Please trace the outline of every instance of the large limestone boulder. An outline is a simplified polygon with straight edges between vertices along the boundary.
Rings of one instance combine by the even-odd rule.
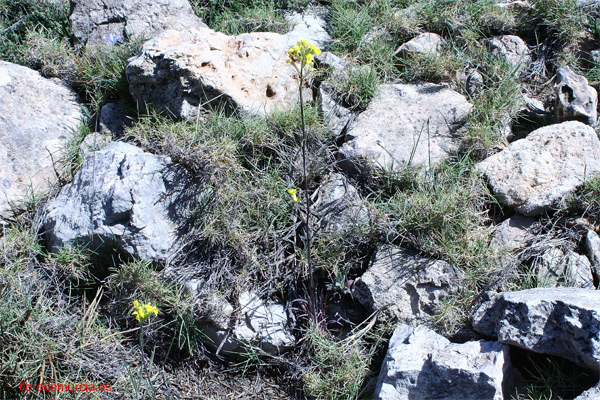
[[[83,120],[83,116],[76,94],[68,88],[56,81],[44,78],[37,72],[22,66],[0,61],[0,217],[11,215],[10,211],[15,204],[34,193],[45,192],[57,181],[57,171],[61,168],[56,164],[61,158],[61,151],[72,137]]]
[[[600,172],[600,142],[594,130],[581,122],[570,121],[559,124],[547,126],[536,130],[523,139],[514,142],[500,152],[479,163],[476,168],[486,176],[496,197],[503,205],[514,208],[524,215],[537,215],[557,205],[564,196],[572,192],[587,179],[597,176]]]
[[[397,169],[406,164],[429,166],[454,154],[459,144],[460,129],[465,123],[472,106],[464,96],[442,85],[428,84],[389,84],[381,86],[376,96],[350,127],[346,133],[347,142],[342,145],[340,152],[351,165],[356,158],[366,159],[379,167]]]
[[[111,250],[115,247],[127,254],[154,261],[165,261],[178,250],[178,244],[182,234],[181,228],[186,219],[187,208],[195,204],[194,189],[189,183],[187,171],[170,161],[169,157],[150,154],[132,145],[121,142],[113,142],[101,150],[88,154],[72,183],[66,185],[55,199],[48,203],[45,223],[46,239],[51,250],[70,244],[84,245],[97,250],[99,256],[112,257]]]
[[[290,108],[298,103],[298,77],[295,69],[287,61],[289,48],[297,43],[300,37],[299,32],[309,36],[301,38],[321,47],[326,42],[321,25],[311,25],[307,17],[295,17],[291,20],[298,22],[295,29],[285,35],[273,33],[253,33],[231,36],[208,29],[170,30],[143,45],[140,55],[131,59],[126,71],[131,93],[140,104],[149,105],[178,118],[195,118],[200,107],[217,109],[221,108],[230,113],[236,111],[253,115],[266,115],[277,109]],[[312,91],[305,87],[303,91],[305,102],[312,98]]]
[[[558,69],[556,75],[554,90],[557,98],[555,107],[556,117],[559,122],[571,120],[577,120],[592,125],[596,125],[597,113],[598,95],[596,89],[590,86],[586,78],[573,72],[567,65]]]
[[[396,318],[402,322],[412,324],[428,322],[435,312],[437,308],[447,296],[458,292],[462,279],[462,274],[458,269],[445,262],[422,257],[400,248],[386,245],[379,248],[374,254],[371,264],[363,276],[356,280],[353,286],[353,295],[355,299],[369,310],[374,311],[382,307],[387,307],[384,312],[388,317]]]
[[[492,295],[476,312],[473,318],[473,326],[478,332],[491,337],[496,337],[500,342],[521,347],[535,352],[563,357],[585,367],[597,370],[600,366],[600,292],[588,289],[559,287],[561,288],[540,288]]]
[[[389,343],[389,348],[382,366],[373,398],[382,400],[437,399],[486,399],[503,400],[509,391],[503,388],[511,378],[510,373],[511,368],[509,346],[495,342],[477,341],[460,344],[451,343],[445,338],[422,326],[415,328],[400,324],[396,329]]]
[[[178,29],[182,30],[194,27],[207,27],[195,14],[188,0],[71,0],[71,14],[70,19],[73,32],[76,38],[84,43],[93,44],[106,43],[113,44],[114,40],[130,36],[141,36],[149,38],[167,29]]]

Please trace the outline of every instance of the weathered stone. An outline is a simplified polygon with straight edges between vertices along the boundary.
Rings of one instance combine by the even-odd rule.
[[[330,52],[323,52],[319,55],[315,56],[315,59],[319,67],[331,70],[334,77],[342,77],[346,74],[346,70],[349,66],[349,63],[334,54]]]
[[[288,55],[287,51],[295,41],[291,41],[285,36],[273,33],[253,33],[236,36],[230,36],[207,29],[192,29],[184,31],[168,31],[144,44],[139,55],[131,60],[127,68],[127,75],[133,97],[141,104],[153,106],[168,114],[182,118],[195,118],[200,107],[222,107],[229,112],[238,110],[245,114],[264,115],[278,109],[290,108],[298,102],[298,83],[296,70],[286,62]],[[305,100],[311,100],[311,92],[305,87]]]
[[[195,15],[190,3],[186,0],[72,0],[70,21],[75,37],[82,42],[90,44],[111,44],[120,38],[135,36],[151,37],[167,29],[177,29],[182,30],[195,27],[199,28],[207,26]]]
[[[112,140],[110,136],[104,135],[96,132],[90,134],[86,136],[80,145],[79,150],[79,156],[83,159],[87,154],[95,151],[100,150],[109,144]]]
[[[438,34],[432,33],[423,33],[403,44],[396,50],[396,54],[401,54],[401,55],[413,53],[424,54],[433,54],[437,52],[445,42]]]
[[[235,357],[244,351],[244,345],[256,346],[270,354],[280,354],[291,349],[295,344],[295,339],[289,328],[288,318],[283,306],[262,300],[259,296],[251,292],[244,292],[238,297],[239,308],[234,308],[230,303],[220,296],[212,294],[206,297],[203,302],[209,307],[210,323],[204,324],[201,328],[210,340],[213,348],[221,354]]]
[[[465,123],[472,106],[462,95],[442,85],[426,84],[387,84],[381,86],[376,96],[351,126],[347,133],[347,141],[339,150],[346,160],[344,167],[352,168],[355,159],[360,158],[369,160],[379,167],[398,169],[404,164],[429,166],[429,163],[434,164],[454,154],[459,144],[460,129]]]
[[[285,16],[286,21],[292,26],[291,31],[286,34],[286,41],[289,43],[295,43],[300,40],[310,40],[313,44],[322,49],[331,41],[331,37],[327,32],[325,28],[327,23],[316,14],[308,12],[309,13],[290,13]]]
[[[569,250],[565,253],[559,247],[554,247],[547,250],[538,258],[534,261],[533,268],[537,274],[539,283],[544,287],[569,286],[582,288],[593,289],[592,269],[588,258]]]
[[[517,250],[524,247],[533,239],[534,235],[529,232],[536,222],[534,218],[524,216],[516,214],[501,223],[496,229],[494,233],[490,244],[497,247],[501,247],[511,251]]]
[[[597,286],[600,281],[600,238],[593,230],[588,230],[584,239],[584,247],[591,263],[592,271],[592,276]]]
[[[13,208],[26,197],[48,191],[57,181],[58,163],[62,156],[61,151],[74,134],[84,119],[76,94],[65,86],[52,80],[43,78],[38,72],[22,66],[0,61],[0,139],[0,214],[0,218],[9,216]]]
[[[561,287],[557,288],[541,288],[498,294],[482,304],[473,317],[473,327],[479,332],[485,335],[498,338],[500,342],[521,347],[535,352],[563,357],[585,367],[596,369],[600,368],[600,291],[586,289]]]
[[[462,83],[468,94],[472,97],[476,96],[483,89],[484,85],[484,79],[480,72],[475,69],[471,68],[467,68],[458,74]]]
[[[456,268],[446,262],[424,258],[403,249],[386,245],[381,247],[375,252],[370,266],[361,278],[356,280],[353,286],[353,296],[361,304],[371,311],[387,306],[384,312],[387,316],[396,318],[402,322],[412,324],[426,322],[434,315],[436,309],[447,296],[458,292],[462,279],[462,273]]]
[[[459,344],[451,343],[445,338],[422,326],[415,328],[400,324],[396,329],[389,343],[389,348],[382,366],[373,398],[382,400],[425,399],[439,400],[466,399],[489,399],[500,400],[504,399],[503,383],[511,368],[509,347],[497,342],[476,341]]]
[[[345,176],[340,174],[331,174],[325,177],[318,190],[318,196],[313,209],[315,214],[319,221],[319,229],[316,233],[343,233],[354,228],[367,225],[370,219],[368,210],[359,194],[354,186],[350,184]]]
[[[347,131],[357,115],[357,113],[350,110],[342,105],[332,85],[324,81],[319,88],[320,105],[323,118],[331,134],[337,137],[342,135]]]
[[[595,386],[587,390],[582,393],[577,397],[573,400],[596,400],[600,399],[600,383]]]
[[[153,261],[166,261],[178,248],[182,224],[187,222],[187,208],[196,203],[195,190],[189,183],[189,176],[183,168],[172,163],[169,157],[149,154],[132,145],[121,142],[113,142],[103,149],[87,155],[73,182],[65,186],[56,198],[48,203],[45,225],[47,243],[53,251],[66,244],[84,245],[96,249],[99,257],[114,257],[113,246],[130,255]]]
[[[585,77],[575,74],[568,66],[557,69],[556,78],[554,89],[557,99],[555,108],[556,112],[556,117],[559,122],[571,120],[577,120],[591,125],[595,125],[597,120],[597,108],[598,98],[597,91],[593,87],[589,86],[588,81]]]
[[[512,64],[517,70],[519,72],[526,68],[532,62],[531,52],[525,42],[520,37],[512,35],[495,36],[488,40],[488,43],[491,49],[491,54],[504,56],[510,64]]]
[[[108,103],[102,107],[100,121],[100,132],[107,135],[117,138],[123,135],[124,129],[132,125],[132,118],[127,115],[127,113],[122,106],[117,103]]]
[[[527,215],[537,215],[557,205],[563,197],[573,191],[587,179],[597,176],[600,172],[600,141],[592,128],[579,122],[571,121],[548,126],[536,130],[523,139],[511,143],[507,148],[478,164],[476,168],[486,176],[494,193],[503,205],[514,208],[521,213]]]

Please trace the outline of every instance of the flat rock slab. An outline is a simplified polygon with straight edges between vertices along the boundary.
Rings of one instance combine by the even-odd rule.
[[[477,341],[460,344],[451,343],[445,338],[422,326],[415,328],[400,324],[396,329],[390,341],[388,350],[377,383],[374,398],[382,400],[427,399],[435,400],[472,399],[486,399],[503,400],[503,396],[505,380],[511,368],[509,352],[509,346],[496,342]]]
[[[55,165],[61,158],[61,151],[83,121],[83,117],[77,95],[67,87],[53,80],[43,78],[38,72],[22,66],[0,61],[0,217],[9,215],[13,206],[27,196],[31,197],[33,193],[46,192],[57,180]]]
[[[404,249],[386,245],[381,247],[375,252],[370,266],[361,278],[356,280],[353,286],[353,295],[355,299],[369,310],[374,311],[386,305],[385,315],[410,324],[427,322],[434,314],[436,309],[447,296],[458,292],[462,279],[462,274],[457,268],[443,261],[429,259],[418,255]]]
[[[200,107],[218,109],[222,108],[229,113],[238,111],[245,114],[266,115],[277,109],[289,109],[298,103],[298,73],[287,61],[289,57],[287,52],[297,41],[297,30],[285,35],[273,33],[253,33],[230,36],[206,28],[180,31],[168,31],[144,44],[139,55],[131,60],[127,68],[127,74],[131,93],[138,103],[152,106],[167,114],[183,119],[195,118]],[[307,88],[303,88],[304,101],[312,99],[312,92]],[[315,29],[316,43],[320,43],[323,39],[319,29]],[[305,29],[307,24],[299,24],[296,29]]]
[[[524,215],[538,215],[557,205],[563,197],[573,191],[586,180],[600,175],[600,142],[593,128],[577,121],[570,121],[559,124],[551,125],[535,130],[525,138],[514,142],[500,152],[489,157],[475,167],[486,176],[496,197],[503,205],[514,208]]]
[[[428,84],[389,84],[381,86],[377,94],[364,112],[360,114],[347,133],[347,142],[342,145],[340,152],[350,162],[357,158],[370,160],[375,167],[398,169],[407,164],[429,166],[447,158],[455,153],[459,143],[459,130],[465,123],[472,106],[464,96],[442,85]]]
[[[45,223],[46,239],[51,250],[55,251],[62,246],[72,244],[87,246],[97,250],[98,256],[110,258],[112,249],[116,247],[130,255],[153,261],[166,261],[178,248],[178,241],[183,233],[180,228],[186,220],[189,208],[196,204],[192,185],[188,185],[189,176],[183,168],[171,162],[169,157],[150,154],[132,145],[121,142],[113,142],[101,150],[88,154],[72,182],[64,187],[56,198],[48,203]]]
[[[485,335],[497,338],[500,342],[521,347],[535,352],[563,357],[585,367],[597,370],[600,366],[600,291],[577,288],[564,288],[541,288],[498,294],[494,295],[479,308],[473,318],[474,329]]]
[[[82,42],[90,44],[113,44],[115,40],[129,36],[141,36],[149,38],[167,29],[186,29],[194,27],[207,27],[195,14],[193,9],[187,0],[72,0],[70,21],[75,37]]]

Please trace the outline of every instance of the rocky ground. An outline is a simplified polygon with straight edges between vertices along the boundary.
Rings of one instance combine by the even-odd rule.
[[[0,394],[2,398],[81,398],[81,392],[25,392],[19,385],[110,384],[111,391],[86,391],[84,398],[423,399],[595,399],[600,397],[600,149],[597,111],[600,80],[600,3],[589,0],[322,1],[108,0],[0,0],[0,221],[2,225],[0,285]],[[302,39],[322,50],[304,81],[288,51]],[[141,317],[134,300],[157,307],[158,312]]]

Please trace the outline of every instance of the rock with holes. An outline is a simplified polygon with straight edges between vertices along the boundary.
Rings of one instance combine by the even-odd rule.
[[[572,192],[586,180],[600,175],[600,142],[594,130],[589,126],[577,121],[569,121],[561,124],[547,126],[536,130],[523,139],[514,142],[500,152],[479,163],[476,168],[486,176],[496,197],[503,205],[514,208],[524,215],[537,215],[558,205],[564,196]]]
[[[511,367],[509,346],[496,342],[474,341],[460,344],[451,342],[424,326],[414,327],[400,325],[396,329],[389,343],[389,347],[382,366],[373,398],[381,400],[427,399],[436,400],[467,399],[479,399],[502,400],[510,391],[507,383],[511,380]]]
[[[586,78],[575,73],[567,66],[558,69],[556,75],[554,89],[557,99],[555,109],[557,121],[561,122],[571,120],[577,120],[592,125],[596,124],[597,118],[597,109],[598,97],[596,89],[590,86]]]
[[[66,145],[73,137],[84,118],[77,95],[71,90],[57,81],[44,78],[36,71],[18,65],[0,61],[0,139],[0,214],[0,218],[10,216],[13,209],[18,208],[25,198],[32,200],[35,196],[48,191],[57,181],[57,174],[60,170],[59,163]]]
[[[508,62],[515,67],[517,72],[524,70],[532,61],[531,51],[529,49],[527,45],[520,37],[512,35],[504,35],[500,36],[495,36],[487,41],[493,55],[497,55],[505,57]]]
[[[356,280],[353,287],[353,297],[371,312],[385,306],[384,314],[409,324],[415,324],[427,322],[430,317],[434,315],[436,309],[447,296],[457,293],[462,281],[462,273],[457,268],[443,261],[429,259],[412,253],[407,250],[387,245],[377,248],[369,267],[362,277]]]
[[[121,142],[113,142],[101,150],[88,154],[72,182],[64,187],[56,198],[49,202],[46,207],[45,236],[52,252],[65,245],[81,245],[96,250],[99,257],[108,258],[114,257],[115,248],[129,255],[152,261],[165,261],[178,250],[178,244],[184,232],[183,227],[188,220],[189,209],[195,205],[197,188],[189,184],[189,174],[181,167],[173,163],[169,157],[150,154],[132,145]]]
[[[166,114],[181,118],[195,118],[201,107],[225,110],[228,114],[237,111],[244,114],[257,115],[266,115],[277,109],[288,109],[298,104],[298,75],[294,67],[286,62],[289,58],[287,51],[298,41],[296,30],[284,35],[273,33],[251,33],[232,37],[206,28],[175,31],[168,31],[144,44],[139,55],[131,59],[127,68],[127,74],[131,93],[139,104],[152,106],[161,110]],[[303,93],[305,102],[312,98],[312,91],[305,87]],[[323,36],[315,34],[317,41],[309,37],[302,38],[314,43],[320,43]],[[301,23],[297,29],[304,29]]]
[[[455,153],[460,141],[460,134],[472,107],[464,96],[442,85],[428,84],[388,84],[380,86],[376,96],[346,132],[346,141],[339,149],[345,160],[341,165],[349,170],[360,168],[361,160],[366,160],[374,166],[393,169],[401,169],[405,164],[420,165],[427,167],[447,158]]]
[[[345,232],[355,230],[366,226],[370,220],[369,212],[363,200],[356,189],[348,180],[344,175],[334,173],[325,177],[321,183],[317,192],[318,196],[313,208],[315,215],[319,222],[319,227],[316,233],[337,233],[342,234]]]
[[[479,332],[488,336],[497,338],[500,342],[521,347],[535,352],[563,357],[585,367],[597,370],[600,366],[600,291],[577,288],[557,287],[559,288],[539,288],[491,295],[489,300],[485,301],[476,312],[473,318],[473,327]]]
[[[74,35],[79,40],[85,43],[114,45],[117,41],[121,41],[128,36],[150,38],[167,29],[186,29],[196,27],[207,27],[195,14],[193,9],[187,0],[72,0],[70,20]]]
[[[545,251],[544,253],[534,261],[533,270],[536,272],[539,284],[544,287],[561,286],[567,286],[594,289],[591,264],[586,256],[580,255],[570,250],[564,251],[556,246]]]
[[[412,53],[427,54],[433,54],[437,52],[445,42],[438,34],[432,33],[423,33],[403,44],[396,50],[396,54],[404,55]]]

